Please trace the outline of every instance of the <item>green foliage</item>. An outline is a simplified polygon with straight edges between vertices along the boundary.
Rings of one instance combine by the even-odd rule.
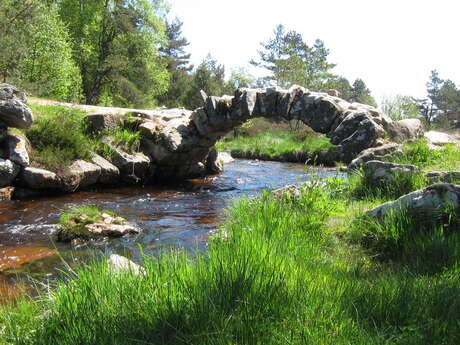
[[[319,187],[303,187],[298,197],[289,194],[274,196],[267,192],[258,198],[244,199],[232,206],[223,229],[209,243],[207,253],[196,253],[193,257],[177,252],[163,253],[158,259],[143,258],[144,273],[140,276],[131,271],[115,273],[105,262],[94,262],[78,270],[73,278],[60,282],[57,288],[35,301],[19,301],[16,306],[2,307],[0,336],[1,342],[19,344],[133,344],[144,343],[167,344],[287,344],[407,344],[457,344],[460,339],[460,297],[458,261],[460,257],[458,232],[444,230],[443,234],[428,236],[437,232],[421,219],[406,216],[385,225],[370,224],[367,219],[360,218],[347,227],[351,227],[336,237],[337,226],[328,228],[326,224],[338,211],[349,214],[352,210],[352,200],[330,199],[327,190],[334,187],[330,183],[326,189]],[[348,231],[353,231],[360,236],[355,244],[347,241]]]
[[[24,87],[38,96],[50,97],[62,100],[79,100],[81,89],[81,80],[79,72],[72,58],[70,40],[65,27],[58,14],[58,10],[56,5],[34,0],[23,2],[4,0],[0,6],[0,64],[0,70],[3,74],[3,81],[13,82],[20,87]],[[8,16],[2,19],[2,15]]]
[[[440,272],[449,267],[457,267],[460,263],[460,240],[458,210],[449,207],[445,209],[435,208],[423,211],[407,209],[390,212],[380,220],[364,216],[359,218],[354,222],[353,226],[358,228],[364,235],[362,240],[365,246],[371,249],[380,260],[390,260],[406,267],[417,273],[430,274]]]
[[[390,158],[389,161],[401,164],[411,164],[419,166],[427,170],[454,171],[460,169],[460,148],[453,144],[446,144],[442,150],[432,150],[425,139],[419,139],[410,143],[406,143],[403,147],[403,153]]]
[[[266,81],[276,81],[277,85],[283,87],[289,87],[294,84],[300,85],[313,90],[320,90],[332,75],[330,71],[335,65],[328,62],[327,59],[329,51],[321,40],[316,40],[312,47],[307,45],[300,34],[292,30],[286,31],[283,25],[279,24],[274,31],[274,37],[268,41],[261,43],[262,50],[259,51],[259,61],[252,60],[251,64],[268,70],[271,74],[266,77]]]
[[[400,120],[407,118],[420,118],[419,109],[419,105],[413,97],[407,96],[397,95],[393,97],[386,97],[382,99],[381,106],[382,111],[389,116],[395,121]]]
[[[367,87],[363,80],[358,78],[354,82],[350,91],[350,97],[349,101],[354,102],[362,103],[363,104],[367,104],[375,107],[377,106],[376,102],[372,96],[370,91]]]
[[[249,120],[247,125],[243,125],[238,131],[238,137],[228,137],[217,143],[216,148],[221,151],[228,150],[235,152],[242,153],[245,155],[264,156],[268,159],[281,159],[285,156],[298,156],[300,161],[304,156],[308,156],[312,159],[314,159],[315,154],[322,150],[332,149],[333,147],[328,138],[323,135],[315,133],[304,125],[299,129],[292,129],[289,124],[273,124],[264,119]]]
[[[204,90],[209,95],[221,96],[225,94],[233,94],[234,88],[225,81],[225,67],[219,63],[208,54],[208,56],[203,61],[195,70],[192,75],[192,80],[187,96],[187,103],[184,105],[189,109],[195,109],[203,105],[199,95],[199,91]]]
[[[115,214],[109,210],[103,209],[98,206],[92,205],[82,206],[74,207],[64,211],[61,215],[59,221],[61,228],[61,232],[75,237],[89,238],[91,234],[85,227],[85,225],[94,223],[99,222],[103,222],[102,214],[107,214],[111,216],[115,216]]]
[[[100,100],[106,102],[110,99],[114,105],[133,106],[147,106],[153,104],[155,96],[165,91],[167,87],[168,75],[165,65],[158,56],[157,47],[163,40],[164,25],[163,20],[165,9],[163,2],[159,0],[155,1],[137,0],[133,1],[121,0],[100,0],[90,1],[64,0],[59,2],[60,16],[67,26],[73,43],[73,56],[81,72],[83,83],[83,89],[87,104],[97,104]]]
[[[377,181],[366,174],[362,171],[354,171],[350,177],[348,183],[350,196],[357,199],[370,199],[393,200],[411,192],[425,187],[429,185],[429,182],[423,172],[414,172],[410,173],[404,172],[396,173],[387,182]]]
[[[74,159],[90,159],[92,156],[92,144],[86,134],[86,126],[84,120],[85,113],[81,111],[58,106],[51,106],[31,105],[36,118],[31,128],[24,132],[32,147],[31,156],[32,164],[41,167],[55,171],[61,171],[67,167]]]
[[[132,132],[126,129],[117,129],[111,136],[115,145],[120,148],[129,153],[139,152],[140,142],[140,132]]]

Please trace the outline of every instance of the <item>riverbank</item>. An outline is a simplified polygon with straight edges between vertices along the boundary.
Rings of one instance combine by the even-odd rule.
[[[220,232],[208,243],[207,254],[197,253],[192,259],[181,251],[166,252],[157,259],[144,258],[145,275],[137,275],[132,272],[114,273],[105,262],[95,262],[78,270],[68,282],[62,282],[49,293],[36,300],[23,300],[1,312],[0,321],[5,326],[0,332],[3,343],[26,344],[226,344],[230,343],[253,344],[388,344],[456,344],[460,339],[460,296],[458,263],[460,259],[460,236],[455,232],[446,237],[438,237],[436,227],[418,233],[420,219],[413,218],[373,227],[363,215],[365,211],[389,199],[382,197],[359,196],[354,192],[362,182],[357,174],[353,183],[338,179],[312,182],[297,193],[263,193],[260,197],[240,200],[229,209],[227,219]]]
[[[236,131],[237,136],[230,134],[215,144],[218,151],[229,151],[234,158],[266,160],[271,161],[301,163],[312,165],[335,166],[340,160],[336,148],[331,143],[330,139],[323,135],[316,133],[308,127],[296,121],[288,122],[270,122],[265,119],[255,119],[246,124]]]

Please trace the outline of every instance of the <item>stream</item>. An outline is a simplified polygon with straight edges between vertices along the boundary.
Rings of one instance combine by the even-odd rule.
[[[166,187],[155,186],[110,188],[25,201],[0,201],[0,302],[12,299],[31,286],[32,282],[45,282],[56,277],[67,265],[74,265],[100,253],[116,253],[127,256],[138,262],[142,252],[147,255],[154,255],[163,249],[176,248],[184,248],[188,250],[205,250],[207,238],[215,232],[225,219],[225,208],[234,200],[244,196],[251,196],[259,193],[265,189],[274,189],[290,184],[300,184],[311,179],[337,176],[337,170],[328,168],[313,168],[300,164],[245,160],[236,160],[227,164],[223,173],[201,179],[189,179],[178,185]],[[87,243],[73,248],[68,244],[54,242],[50,234],[54,232],[61,212],[70,207],[90,204],[97,205],[115,212],[143,230],[139,235]]]

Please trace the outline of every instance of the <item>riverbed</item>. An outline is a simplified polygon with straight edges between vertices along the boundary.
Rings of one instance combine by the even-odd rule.
[[[302,164],[297,164],[248,160],[236,160],[227,164],[223,173],[201,179],[192,179],[176,185],[166,186],[125,187],[86,191],[55,197],[49,197],[25,201],[0,201],[0,301],[15,297],[18,293],[18,280],[25,286],[30,285],[30,279],[45,282],[57,276],[59,272],[99,254],[118,253],[139,262],[141,252],[147,255],[157,255],[161,250],[175,248],[184,248],[193,253],[194,250],[204,250],[209,236],[215,233],[224,220],[226,207],[240,197],[256,195],[263,190],[273,189],[290,184],[300,184],[313,179],[338,176],[336,169],[306,167]],[[55,242],[53,234],[62,211],[70,207],[89,204],[97,205],[115,212],[143,230],[140,234],[119,239],[103,240],[75,246]]]

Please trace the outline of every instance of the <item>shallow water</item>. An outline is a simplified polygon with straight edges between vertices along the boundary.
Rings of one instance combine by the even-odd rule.
[[[224,209],[231,201],[240,197],[254,195],[265,189],[276,188],[289,184],[300,184],[313,178],[336,176],[336,169],[308,168],[301,164],[297,164],[243,160],[238,160],[228,164],[222,174],[201,179],[192,179],[173,187],[144,186],[81,192],[57,197],[50,197],[27,201],[0,201],[0,300],[3,291],[10,291],[15,297],[17,288],[16,283],[22,276],[35,277],[41,280],[54,276],[56,271],[64,267],[64,262],[80,261],[98,252],[114,252],[129,256],[135,260],[140,257],[140,245],[145,254],[155,254],[164,248],[178,247],[192,250],[205,248],[206,240],[218,227],[223,221],[225,214]],[[71,206],[95,204],[116,212],[142,229],[142,234],[122,238],[90,243],[77,247],[54,242],[52,236],[61,211]]]

